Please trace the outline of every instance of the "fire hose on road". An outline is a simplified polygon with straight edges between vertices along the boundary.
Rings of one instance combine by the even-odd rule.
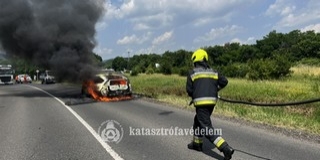
[[[281,106],[285,106],[298,105],[307,104],[311,103],[320,102],[320,98],[307,100],[294,102],[277,103],[258,103],[245,101],[233,100],[228,99],[220,97],[219,98],[220,100],[225,102],[234,103],[244,104],[251,105],[259,106],[263,106],[268,107],[266,106],[272,107]]]
[[[301,101],[292,102],[276,103],[259,103],[246,101],[236,100],[227,99],[219,96],[219,100],[226,102],[233,103],[242,104],[258,106],[265,107],[272,107],[287,106],[298,105],[307,104],[311,103],[320,102],[320,98],[313,99]],[[189,105],[192,105],[193,103],[193,101],[190,101]]]

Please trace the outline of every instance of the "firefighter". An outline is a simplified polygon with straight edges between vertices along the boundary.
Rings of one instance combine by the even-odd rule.
[[[216,135],[204,132],[205,131],[213,131],[210,133],[214,133],[214,129],[211,122],[210,118],[218,99],[218,91],[225,87],[228,83],[228,80],[222,75],[218,72],[210,68],[208,64],[208,55],[206,51],[202,49],[198,49],[193,53],[191,58],[193,62],[194,66],[193,70],[189,71],[187,78],[186,89],[188,94],[191,98],[196,110],[196,114],[194,118],[194,123],[193,125],[194,133],[192,142],[186,147],[193,150],[202,151],[203,137],[208,138],[210,142],[214,143],[214,144],[224,155],[224,160],[231,160],[234,149],[228,145],[228,144],[220,135]]]

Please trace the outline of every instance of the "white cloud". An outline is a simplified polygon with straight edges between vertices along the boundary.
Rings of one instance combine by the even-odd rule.
[[[164,53],[164,52],[169,50],[169,49],[165,47],[161,47],[153,45],[150,46],[146,48],[142,48],[138,50],[133,54],[138,55],[145,54],[160,53]]]
[[[279,13],[280,15],[280,19],[273,28],[277,29],[288,28],[293,28],[295,27],[304,25],[311,22],[319,21],[320,19],[320,11],[319,9],[320,5],[320,1],[316,0],[314,0],[304,1],[307,3],[301,3],[304,5],[298,6],[301,8],[297,9],[297,5],[291,4],[293,3],[297,3],[297,2],[289,0],[276,0],[275,4],[270,5],[269,9],[266,11],[266,15],[274,16],[278,16]]]
[[[134,25],[133,29],[136,30],[147,30],[151,28],[151,27],[146,24],[142,23],[138,23]]]
[[[242,27],[235,25],[230,26],[226,25],[228,26],[218,28],[214,28],[209,31],[211,32],[206,33],[204,36],[198,37],[193,41],[195,42],[201,42],[210,41],[223,37],[230,36],[234,35],[242,30]]]
[[[247,42],[251,42],[255,40],[257,38],[253,37],[249,37],[247,40]]]
[[[320,20],[320,11],[312,10],[314,11],[309,11],[304,13],[296,14],[290,14],[285,17],[284,16],[282,20],[277,23],[277,26],[281,28],[282,27],[293,27],[308,23],[316,20]]]
[[[120,19],[124,17],[134,11],[135,5],[134,0],[128,0],[123,2],[120,7],[118,7],[111,2],[111,0],[107,0],[107,3],[105,3],[105,7],[104,5],[106,11],[105,14],[106,19],[111,19],[115,18]]]
[[[203,17],[205,18],[200,18],[195,20],[194,26],[198,27],[196,26],[202,26],[208,24],[213,21],[213,19],[209,17]]]
[[[255,38],[254,37],[250,37],[246,40],[242,40],[238,38],[235,38],[230,41],[232,42],[236,42],[242,44],[251,44],[255,43]]]
[[[163,27],[168,26],[173,23],[173,16],[165,13],[157,13],[159,14],[149,15],[145,15],[137,17],[131,18],[130,20],[135,26],[135,30],[137,27],[137,25],[143,26],[147,27],[147,29],[155,28],[159,28]],[[142,29],[144,28],[139,28]]]
[[[283,9],[280,14],[283,15],[287,15],[293,12],[296,8],[296,6],[288,6],[284,8]]]
[[[144,29],[148,29],[164,27],[176,24],[183,25],[193,22],[198,21],[200,25],[202,23],[206,24],[210,22],[210,19],[215,19],[223,17],[226,18],[225,15],[230,15],[230,12],[234,12],[235,7],[247,6],[257,0],[233,0],[229,1],[213,0],[177,0],[173,1],[165,0],[123,0],[121,5],[110,2],[112,0],[108,0],[105,6],[106,10],[106,19],[124,19],[131,22],[135,29],[139,30]],[[202,18],[207,16],[209,13],[211,18]]]
[[[138,55],[145,54],[154,53],[156,48],[153,44],[152,46],[151,46],[147,48],[140,49],[133,54]]]
[[[138,37],[134,34],[130,36],[126,36],[121,39],[120,38],[117,42],[117,44],[123,45],[130,44],[141,44],[150,39],[150,37],[152,33],[150,32],[147,33],[140,37]]]
[[[107,23],[104,21],[100,22],[98,22],[95,27],[97,29],[95,30],[101,31],[99,30],[103,30],[107,27]]]
[[[109,48],[105,48],[97,46],[96,49],[95,47],[93,51],[97,54],[101,56],[103,59],[104,56],[112,54],[113,50]]]
[[[117,41],[117,45],[118,44],[122,45],[135,43],[139,41],[139,40],[136,35],[132,35],[130,36],[126,36],[121,39]]]
[[[274,4],[270,5],[265,14],[269,16],[275,16],[280,14],[281,16],[285,16],[291,14],[296,8],[296,6],[292,4],[290,4],[290,1],[286,0],[276,0]]]
[[[242,44],[242,40],[239,39],[239,38],[235,38],[230,41],[233,43],[238,43]]]
[[[171,32],[166,32],[158,37],[155,38],[152,43],[154,45],[158,45],[164,42],[169,40],[172,36],[173,35],[173,31],[169,31]]]
[[[319,32],[320,18],[320,0],[308,0],[304,1],[298,0],[275,0],[271,1],[265,0],[263,3],[258,0],[231,0],[227,1],[215,0],[177,0],[173,1],[165,0],[105,0],[108,1],[106,14],[105,23],[97,24],[97,28],[104,29],[99,33],[108,35],[108,39],[100,38],[103,43],[115,42],[119,45],[112,45],[113,52],[121,53],[125,53],[128,48],[132,49],[132,54],[137,53],[162,53],[168,50],[182,49],[193,50],[204,46],[220,44],[224,44],[228,42],[238,42],[242,44],[253,44],[256,40],[272,30],[276,30],[279,32],[289,32],[295,29],[301,29],[302,31],[311,30]],[[153,34],[143,34],[149,32]],[[105,37],[105,35],[99,36],[97,37]]]
[[[301,29],[302,32],[311,31],[313,30],[314,31],[317,33],[320,33],[320,23],[316,24],[309,25]]]

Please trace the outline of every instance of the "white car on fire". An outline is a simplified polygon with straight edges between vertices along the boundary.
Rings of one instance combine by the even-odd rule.
[[[93,97],[101,96],[106,97],[116,97],[131,96],[132,94],[132,90],[130,82],[128,78],[124,75],[120,73],[112,72],[104,72],[106,73],[101,73],[94,76],[94,77],[84,81],[82,85],[82,94],[84,94]]]

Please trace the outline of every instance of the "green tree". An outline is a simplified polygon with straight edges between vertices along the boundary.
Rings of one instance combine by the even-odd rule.
[[[112,68],[117,71],[119,71],[123,70],[127,68],[128,61],[122,57],[116,57],[112,62]]]
[[[298,43],[301,55],[297,55],[297,57],[302,58],[320,58],[320,34],[317,34],[313,31],[306,31],[308,32],[303,33],[303,37],[301,41]]]
[[[167,62],[163,62],[161,65],[160,70],[160,72],[166,75],[171,75],[172,73],[172,64],[171,64]]]
[[[261,39],[256,41],[256,44],[244,45],[237,43],[227,43],[223,45],[208,46],[200,47],[206,50],[209,56],[209,65],[214,68],[218,68],[224,71],[228,76],[235,77],[243,77],[248,75],[253,79],[262,79],[279,78],[290,75],[289,69],[293,63],[301,60],[302,59],[309,59],[308,64],[315,64],[311,59],[317,60],[320,56],[320,34],[313,31],[302,32],[299,30],[294,30],[288,33],[279,33],[273,30]],[[186,71],[193,66],[191,59],[192,51],[191,51],[181,49],[176,51],[166,51],[162,54],[146,53],[140,55],[136,55],[131,58],[129,64],[130,68],[135,68],[140,71],[149,73],[151,68],[156,72],[185,75]],[[124,60],[120,61],[115,60],[114,65],[117,64],[115,68],[126,68],[125,65],[121,67],[122,62],[125,63]],[[161,67],[159,68],[155,68],[154,63],[159,63]],[[245,74],[249,71],[250,69],[250,74]]]
[[[248,75],[249,79],[254,80],[277,79],[290,75],[291,71],[290,70],[292,64],[287,58],[287,53],[283,54],[277,51],[274,51],[272,57],[264,59],[256,59],[250,62],[249,65],[249,70]]]
[[[226,76],[229,77],[243,78],[246,77],[246,76],[249,71],[249,66],[245,63],[232,63],[232,64],[225,66],[223,66],[219,67],[219,70],[221,70],[221,73]]]
[[[284,38],[284,34],[280,33],[278,33],[274,30],[267,34],[269,35],[264,36],[262,40],[257,40],[257,44],[256,45],[259,50],[260,50],[263,55],[263,59],[264,58],[270,57],[272,52],[282,47],[286,47],[285,39]]]
[[[259,54],[259,50],[254,46],[256,45],[242,45],[239,49],[239,54],[238,61],[241,63],[245,63],[252,59],[261,58],[262,58]]]
[[[112,63],[113,59],[108,59],[110,60],[106,60],[102,62],[103,64],[103,68],[112,68]]]
[[[156,71],[154,71],[154,67],[150,64],[146,69],[146,74],[152,74]]]
[[[284,77],[289,76],[291,73],[290,68],[291,68],[293,64],[289,57],[290,53],[284,51],[278,50],[279,51],[274,51],[271,58],[274,62],[273,71],[270,76],[272,78],[278,79]]]
[[[207,47],[203,48],[207,51],[209,58],[209,65],[212,66],[216,66],[216,67],[221,65],[225,65],[221,59],[220,58],[225,52],[224,48],[223,46],[215,45],[214,47],[210,46],[211,47]]]

